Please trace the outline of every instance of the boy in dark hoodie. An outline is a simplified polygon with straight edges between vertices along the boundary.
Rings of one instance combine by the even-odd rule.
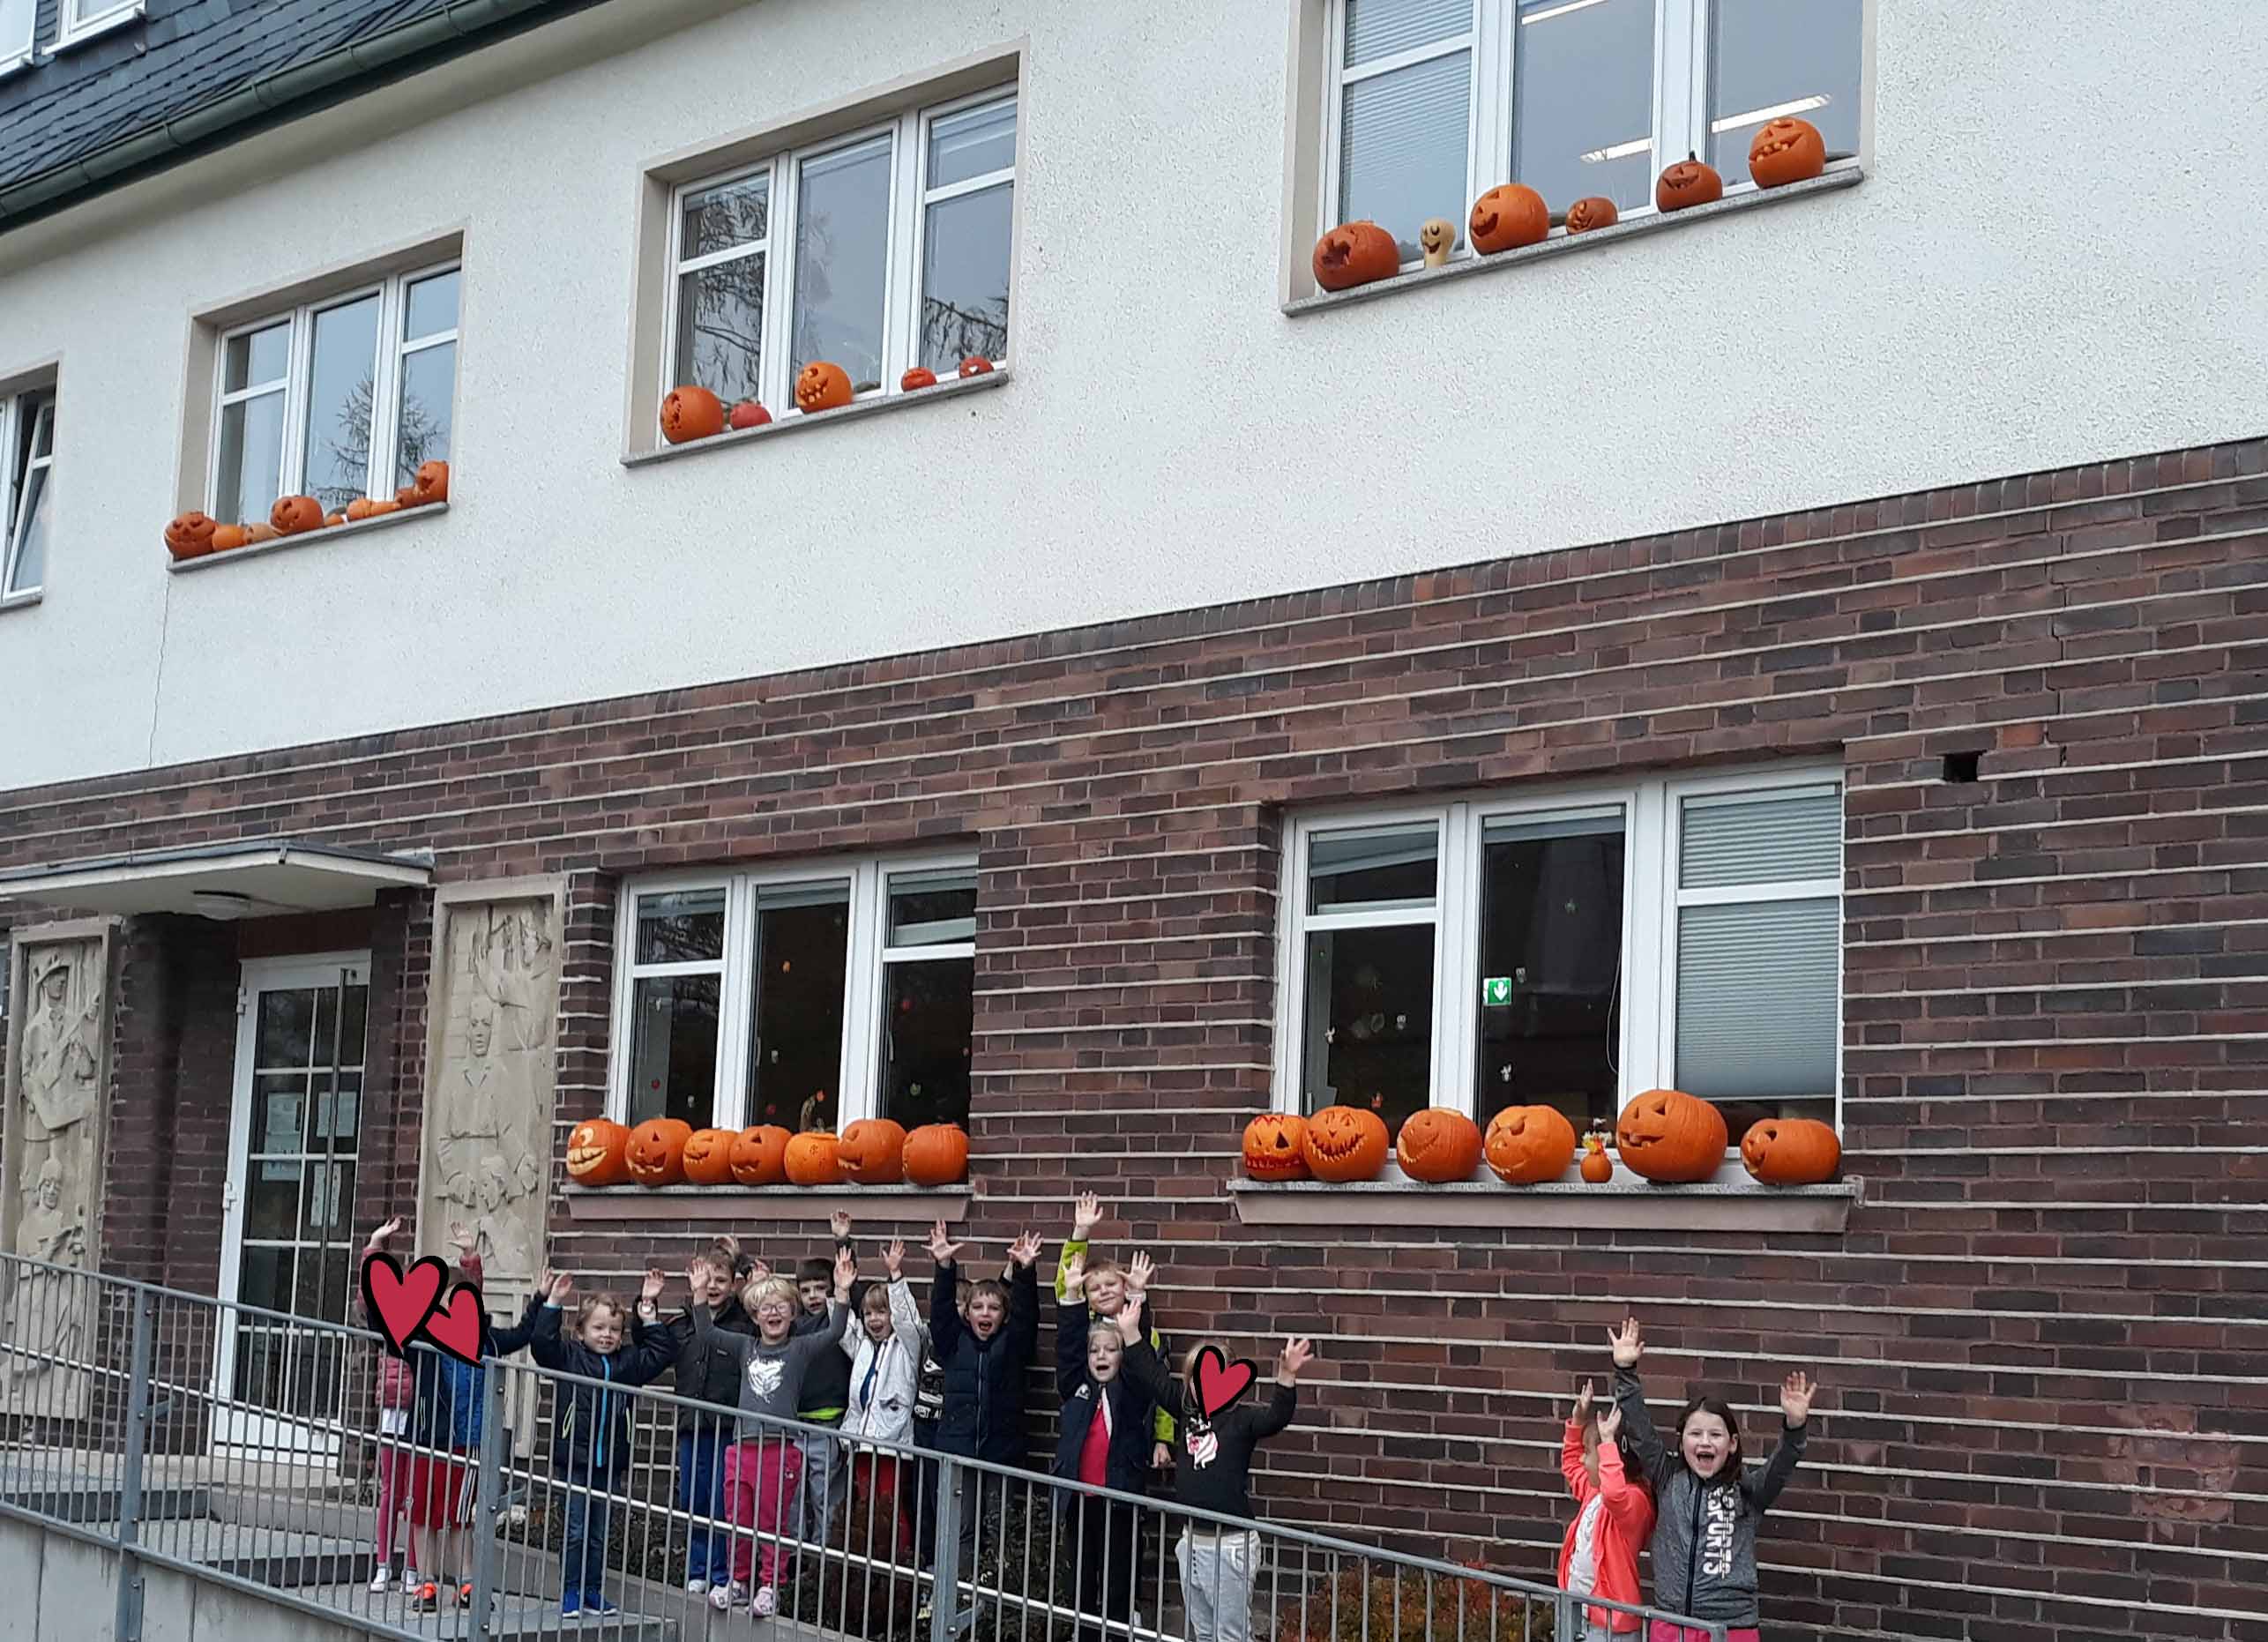
[[[730,1536],[725,1508],[725,1463],[732,1443],[734,1422],[726,1416],[681,1406],[677,1410],[678,1505],[690,1515],[685,1591],[698,1596],[729,1581]],[[668,1325],[677,1348],[674,1385],[679,1396],[729,1407],[737,1405],[740,1360],[713,1340],[698,1340],[690,1304]],[[751,1338],[756,1327],[735,1293],[734,1251],[721,1249],[695,1258],[689,1268],[693,1303],[708,1307],[715,1332]]]
[[[1011,1466],[1024,1464],[1027,1440],[1023,1405],[1025,1378],[1036,1351],[1039,1316],[1036,1263],[1041,1245],[1037,1234],[1027,1229],[1010,1245],[1010,1283],[987,1279],[972,1285],[964,1317],[958,1295],[958,1257],[965,1245],[949,1241],[945,1224],[935,1222],[929,1247],[935,1263],[929,1319],[932,1351],[944,1370],[944,1399],[936,1446],[944,1454]],[[989,1474],[960,1467],[955,1474],[963,1577],[973,1579],[979,1517],[985,1507],[1000,1510],[1000,1482]]]
[[[1073,1254],[1058,1268],[1057,1382],[1063,1408],[1053,1475],[1068,1482],[1134,1495],[1145,1492],[1157,1411],[1153,1399],[1124,1371],[1128,1344],[1114,1316],[1090,1317],[1085,1294],[1086,1270],[1083,1255]],[[1068,1489],[1057,1493],[1057,1504],[1077,1561],[1077,1609],[1123,1626],[1129,1621],[1138,1581],[1139,1508],[1096,1495],[1076,1496]],[[1145,1256],[1137,1255],[1126,1280],[1133,1295],[1145,1289],[1151,1268]],[[1151,1339],[1140,1343],[1155,1355]]]

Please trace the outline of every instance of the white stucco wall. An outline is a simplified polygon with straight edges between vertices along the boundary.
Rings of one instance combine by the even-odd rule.
[[[1287,319],[1278,309],[1289,0],[1153,0],[1131,7],[1028,0],[763,0],[308,165],[328,126],[300,125],[257,151],[267,175],[213,198],[181,175],[135,220],[0,274],[0,369],[60,354],[59,518],[44,602],[0,615],[0,787],[1028,631],[2260,433],[2268,426],[2268,217],[2255,204],[2268,158],[2268,32],[2249,3],[2057,8],[2032,0],[1878,0],[1869,177],[1855,190],[1327,313]],[[621,466],[637,178],[658,155],[1020,37],[1029,38],[1015,379],[996,392],[632,471]],[[157,538],[172,499],[190,313],[460,221],[467,236],[453,510],[445,519],[171,577]]]

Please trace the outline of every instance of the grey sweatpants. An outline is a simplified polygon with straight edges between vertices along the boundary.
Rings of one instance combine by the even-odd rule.
[[[1262,1547],[1258,1533],[1205,1534],[1185,1529],[1176,1545],[1176,1556],[1189,1627],[1189,1642],[1250,1642],[1250,1598]]]

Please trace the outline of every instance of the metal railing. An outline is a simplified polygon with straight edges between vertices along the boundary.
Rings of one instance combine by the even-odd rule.
[[[597,1635],[654,1642],[738,1633],[766,1590],[775,1623],[850,1642],[1583,1642],[1586,1608],[1626,1616],[1620,1638],[1644,1638],[1656,1620],[1723,1642],[1724,1626],[1555,1589],[1490,1571],[886,1443],[849,1442],[826,1427],[748,1417],[719,1406],[491,1359],[475,1372],[478,1413],[442,1429],[414,1409],[387,1431],[377,1404],[378,1339],[354,1329],[13,1257],[0,1257],[0,1511],[120,1552],[115,1637],[140,1638],[141,1564],[166,1567],[386,1637],[506,1638]],[[429,1383],[441,1369],[430,1348],[413,1347]],[[422,1559],[417,1586],[399,1577],[406,1557]],[[592,1428],[607,1433],[595,1465],[585,1439]],[[563,1409],[584,1429],[557,1442]]]

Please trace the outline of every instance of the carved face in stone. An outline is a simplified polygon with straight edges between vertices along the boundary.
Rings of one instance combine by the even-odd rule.
[[[493,1009],[476,1003],[469,1011],[467,1027],[467,1042],[472,1055],[477,1059],[487,1059],[492,1046],[494,1027]]]
[[[50,1007],[59,1007],[64,1003],[68,986],[69,969],[67,965],[59,964],[51,969],[43,976],[40,984],[41,996]]]
[[[510,1198],[511,1192],[503,1159],[492,1155],[482,1159],[479,1166],[475,1184],[482,1211],[493,1213],[502,1209]]]
[[[51,1158],[41,1167],[34,1188],[34,1193],[38,1205],[42,1210],[52,1212],[59,1206],[62,1194],[62,1173],[60,1165]]]

